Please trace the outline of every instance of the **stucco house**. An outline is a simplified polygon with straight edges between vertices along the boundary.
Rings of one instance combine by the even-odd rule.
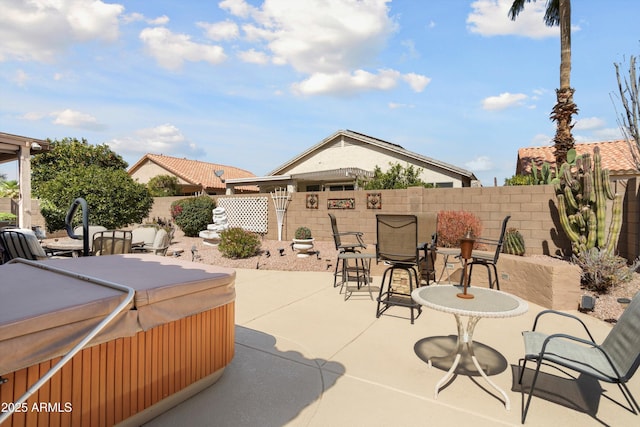
[[[422,169],[420,179],[437,187],[466,187],[477,185],[477,179],[473,173],[464,169],[405,149],[399,145],[350,130],[340,130],[272,170],[267,176],[251,178],[228,179],[226,185],[229,192],[236,192],[235,187],[245,185],[256,185],[260,187],[261,192],[268,192],[277,187],[288,187],[290,191],[332,191],[357,189],[359,179],[371,178],[376,165],[385,171],[394,163],[409,165]]]
[[[182,195],[190,195],[204,193],[212,195],[225,194],[226,188],[225,182],[229,179],[244,179],[256,177],[251,172],[231,166],[223,165],[195,160],[148,153],[129,168],[128,173],[133,179],[145,184],[152,178],[159,175],[176,176],[181,187]],[[237,193],[258,193],[258,187],[250,185],[243,185],[236,188]]]
[[[587,143],[579,143],[575,144],[575,149],[578,156],[587,153],[593,155],[594,148],[599,146],[602,162],[602,167],[610,170],[610,177],[612,181],[626,180],[630,178],[640,176],[640,171],[638,167],[640,164],[640,156],[636,145],[625,140],[608,141]],[[539,169],[544,162],[548,162],[551,166],[555,166],[555,157],[553,153],[554,146],[544,146],[538,147],[519,148],[516,169],[516,174],[526,175],[531,174],[532,166],[534,163]]]

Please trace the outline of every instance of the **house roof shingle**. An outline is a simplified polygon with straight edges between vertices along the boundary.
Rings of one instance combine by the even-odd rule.
[[[581,143],[575,144],[575,149],[578,156],[587,153],[593,155],[594,147],[599,147],[602,161],[602,167],[610,170],[613,175],[625,175],[637,173],[636,159],[640,159],[638,149],[635,145],[624,140],[618,140],[614,141],[610,141],[587,143]],[[520,148],[518,151],[518,161],[516,169],[516,174],[530,174],[532,163],[534,163],[539,167],[545,162],[548,162],[551,166],[555,165],[554,146],[544,146],[542,147],[534,147]]]
[[[128,170],[130,175],[147,161],[150,161],[154,163],[185,181],[194,185],[200,185],[208,189],[224,190],[226,187],[224,182],[213,173],[217,170],[223,170],[224,174],[221,178],[225,180],[230,179],[256,177],[253,173],[236,167],[188,159],[147,153]],[[252,186],[238,188],[250,191],[257,191],[259,188]]]

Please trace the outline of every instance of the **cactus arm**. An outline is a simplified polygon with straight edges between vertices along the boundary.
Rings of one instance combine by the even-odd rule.
[[[597,146],[594,150],[594,188],[596,195],[597,238],[596,246],[600,248],[605,246],[605,232],[606,210],[606,203],[603,185],[601,164],[599,150]]]
[[[572,190],[569,186],[565,186],[564,191],[565,201],[566,199],[567,204],[571,211],[574,211],[578,209],[578,205],[574,197]]]
[[[622,220],[622,202],[623,198],[622,195],[615,195],[613,202],[612,209],[612,217],[610,225],[609,230],[606,249],[607,253],[614,254],[617,244],[621,228]]]
[[[603,187],[605,192],[605,196],[610,200],[614,200],[615,195],[614,194],[612,190],[611,185],[609,174],[609,170],[608,169],[604,169],[603,171],[602,169],[603,181]]]
[[[558,203],[558,209],[560,222],[565,233],[571,242],[579,242],[579,235],[575,229],[571,225],[567,214],[564,195],[560,194],[557,195]]]
[[[596,215],[593,211],[589,211],[588,232],[587,236],[588,236],[586,243],[586,249],[590,249],[594,247],[596,243],[597,237],[597,220]]]

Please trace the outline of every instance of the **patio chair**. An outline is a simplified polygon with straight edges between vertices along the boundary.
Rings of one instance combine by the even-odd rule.
[[[30,260],[38,260],[47,259],[48,255],[42,247],[33,230],[27,229],[4,229],[0,231],[0,262],[5,263],[14,258],[22,258]]]
[[[356,252],[360,252],[360,249],[366,249],[366,245],[362,238],[363,233],[354,231],[340,232],[338,229],[337,222],[334,214],[329,213],[328,215],[330,219],[333,236],[335,247],[339,254],[349,252],[355,253]],[[335,264],[334,279],[334,287],[338,286],[337,279],[338,274],[343,274],[344,268],[340,268],[340,262],[347,262],[346,260],[338,257]],[[343,236],[348,238],[348,242],[343,242],[342,240]],[[344,277],[342,279],[344,282]]]
[[[384,262],[390,266],[384,271],[377,301],[376,317],[377,318],[391,306],[400,306],[409,308],[411,313],[411,324],[422,313],[421,305],[415,302],[411,297],[411,292],[421,284],[417,270],[420,266],[420,251],[425,248],[418,246],[418,223],[416,215],[401,215],[379,214],[376,218],[377,239],[376,248],[376,262]],[[406,285],[394,283],[394,274],[398,271],[404,271],[408,277]],[[414,316],[414,310],[418,310],[418,315]]]
[[[522,423],[525,421],[542,364],[551,366],[558,365],[605,382],[617,384],[629,406],[619,405],[637,415],[640,407],[630,392],[626,384],[632,377],[640,364],[640,294],[638,292],[601,345],[596,344],[586,325],[577,317],[571,314],[546,309],[536,316],[532,331],[523,332],[525,347],[525,355],[519,377],[519,382],[521,386],[526,363],[530,361],[537,361],[526,404],[523,406]],[[548,314],[554,314],[576,320],[581,324],[589,338],[589,340],[560,333],[549,335],[536,331],[538,320]],[[566,372],[559,368],[560,372]]]
[[[503,219],[500,236],[497,240],[485,238],[477,238],[476,243],[492,246],[495,246],[495,251],[478,251],[474,250],[472,253],[472,258],[469,262],[469,287],[471,284],[471,279],[474,265],[481,265],[485,266],[487,270],[489,287],[493,289],[495,283],[496,290],[500,290],[498,273],[497,270],[497,264],[500,254],[502,251],[507,224],[511,216],[509,215]],[[461,277],[461,285],[463,279]]]
[[[133,252],[131,251],[132,244],[132,232],[124,230],[108,230],[106,231],[100,231],[93,234],[93,245],[94,255],[98,256],[103,255],[124,254]]]

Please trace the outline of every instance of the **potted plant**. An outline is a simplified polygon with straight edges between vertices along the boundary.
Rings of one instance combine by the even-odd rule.
[[[295,232],[292,246],[294,250],[298,251],[298,257],[307,257],[310,250],[313,249],[314,244],[314,240],[310,229],[306,227],[299,227]]]

